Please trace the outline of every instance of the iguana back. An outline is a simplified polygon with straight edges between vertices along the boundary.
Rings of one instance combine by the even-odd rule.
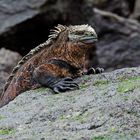
[[[86,70],[85,62],[88,62],[84,59],[86,59],[86,55],[90,48],[95,47],[94,43],[97,39],[97,36],[94,30],[91,26],[87,25],[81,25],[69,26],[69,27],[61,25],[58,25],[53,31],[52,29],[52,34],[50,35],[48,40],[44,43],[38,46],[34,49],[32,50],[25,56],[22,59],[14,69],[8,80],[6,84],[3,92],[0,99],[0,107],[8,103],[21,93],[25,91],[30,89],[34,89],[38,87],[43,86],[51,88],[56,93],[74,89],[78,88],[78,85],[70,78],[74,78],[82,75]]]

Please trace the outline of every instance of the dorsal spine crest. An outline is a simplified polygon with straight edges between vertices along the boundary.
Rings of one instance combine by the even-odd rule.
[[[34,55],[38,52],[40,51],[45,47],[49,45],[51,45],[51,40],[46,41],[45,43],[41,44],[35,48],[33,49],[26,55],[18,62],[17,66],[14,67],[12,72],[9,77],[6,83],[3,91],[5,92],[11,81],[15,75],[15,74],[22,65]]]
[[[51,30],[50,34],[48,39],[45,43],[41,44],[35,48],[33,49],[18,62],[17,66],[15,66],[6,83],[4,87],[3,92],[4,93],[12,80],[18,70],[18,68],[19,70],[21,66],[34,55],[42,50],[43,48],[51,46],[51,45],[54,41],[59,35],[60,33],[64,31],[67,27],[62,25],[58,24],[59,25],[54,28],[56,29]]]
[[[59,35],[60,33],[64,31],[67,27],[62,25],[58,24],[59,25],[54,28],[56,29],[51,30],[50,34],[48,39],[45,43],[41,44],[35,48],[33,49],[19,61],[16,67],[15,66],[7,81],[3,90],[3,94],[4,93],[12,80],[19,68],[28,60],[34,55],[39,52],[44,48],[48,46],[48,48]]]

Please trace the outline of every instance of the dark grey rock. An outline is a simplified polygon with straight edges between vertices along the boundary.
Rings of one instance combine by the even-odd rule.
[[[5,72],[1,71],[0,74],[0,95],[2,93],[4,85],[9,75],[7,72]]]
[[[140,9],[139,11],[140,7],[140,0],[135,0],[134,11],[131,16],[131,17],[139,20],[140,22]]]
[[[136,66],[140,65],[139,57],[140,51],[139,43],[140,25],[134,21],[124,18],[118,16],[109,12],[107,14],[103,11],[95,9],[93,13],[93,8],[95,7],[116,13],[116,14],[127,17],[132,14],[134,3],[132,0],[122,0],[124,1],[116,0],[69,0],[70,1],[62,0],[38,0],[25,0],[21,2],[17,0],[1,0],[0,3],[0,46],[14,50],[18,52],[23,55],[27,54],[30,50],[46,40],[48,36],[50,28],[52,28],[59,23],[64,24],[86,24],[88,23],[93,26],[97,30],[99,37],[99,42],[97,45],[97,49],[98,59],[95,53],[91,54],[95,56],[91,60],[91,64],[97,67],[99,61],[99,66],[109,70],[118,68]]]
[[[140,46],[139,48],[140,40],[140,24],[135,20],[134,20],[123,18],[115,14],[97,9],[94,9],[93,17],[88,21],[94,26],[95,26],[99,36],[99,41],[97,44],[97,50],[99,65],[104,67],[106,69],[115,69],[124,67],[128,67],[139,66],[140,64]]]
[[[17,65],[18,61],[22,58],[21,57],[18,53],[10,51],[11,50],[7,50],[3,48],[1,49],[0,50],[0,94],[2,91],[2,87],[3,89],[4,84],[6,81],[14,66]]]
[[[38,0],[40,1],[34,0],[25,0],[21,2],[17,0],[1,0],[0,3],[0,46],[16,51],[23,55],[25,55],[31,49],[35,47],[39,44],[47,40],[47,38],[49,34],[49,30],[58,24],[64,24],[85,23],[86,16],[83,15],[85,14],[80,14],[85,10],[84,7],[84,0],[68,0],[70,1],[62,0]]]
[[[13,101],[12,101],[7,105],[0,109],[0,139],[13,140],[17,139],[20,140],[26,139],[27,140],[33,139],[58,140],[66,139],[69,140],[93,140],[104,139],[119,140],[117,139],[126,140],[135,140],[140,139],[140,91],[140,67],[135,68],[127,68],[118,70],[108,73],[104,73],[99,75],[87,76],[77,79],[77,82],[80,82],[80,89],[75,91],[68,92],[60,94],[53,94],[50,90],[43,88],[26,92],[21,94]]]
[[[11,51],[3,48],[1,49],[0,50],[0,71],[2,71],[6,72],[10,74],[13,68],[18,62],[21,58],[21,57],[18,53],[14,52]]]
[[[126,17],[130,16],[130,15],[133,11],[134,6],[135,2],[134,0],[122,0],[124,1],[116,0],[87,0],[89,4],[90,2],[93,6],[103,10],[109,11],[113,13],[115,13],[121,16]]]
[[[4,33],[5,32],[16,25],[29,19],[38,14],[40,10],[40,8],[46,1],[47,3],[47,0],[43,0],[37,1],[38,0],[33,0],[27,1],[29,0],[20,1],[20,2],[17,0],[1,0],[0,3],[0,33]]]

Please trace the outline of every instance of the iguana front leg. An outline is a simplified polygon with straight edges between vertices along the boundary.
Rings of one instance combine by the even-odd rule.
[[[69,77],[72,77],[72,74],[70,73],[68,68],[64,68],[63,66],[63,68],[58,65],[47,63],[45,64],[44,64],[36,68],[35,69],[33,74],[34,78],[40,85],[51,88],[55,93],[64,92],[70,90],[78,89],[78,84],[74,82],[72,78]]]
[[[85,74],[87,75],[94,74],[98,74],[104,72],[104,69],[102,68],[98,68],[100,67],[95,68],[91,67]]]

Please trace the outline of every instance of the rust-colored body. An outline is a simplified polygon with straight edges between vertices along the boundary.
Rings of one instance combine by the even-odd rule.
[[[64,30],[63,34],[59,34],[59,36],[56,42],[51,44],[47,48],[47,46],[40,50],[30,58],[18,69],[4,92],[1,97],[0,102],[0,107],[1,107],[8,103],[21,93],[25,91],[30,89],[34,89],[42,86],[38,81],[36,77],[45,77],[46,74],[60,79],[62,78],[69,77],[73,78],[81,76],[87,70],[86,68],[88,64],[86,63],[89,62],[85,59],[89,57],[86,56],[87,53],[88,55],[88,51],[92,46],[91,47],[85,44],[78,42],[73,42],[67,41],[67,37],[63,37],[68,35],[67,30]],[[71,71],[70,69],[50,62],[55,60],[59,60],[71,65],[72,68],[76,68],[76,71]],[[47,88],[47,83],[46,86]]]

